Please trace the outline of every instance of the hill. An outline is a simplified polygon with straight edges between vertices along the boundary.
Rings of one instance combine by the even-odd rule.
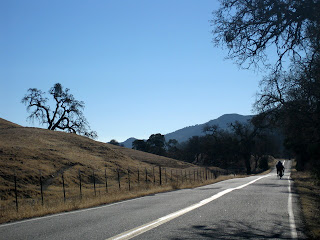
[[[217,125],[222,129],[227,129],[229,124],[234,122],[237,121],[242,123],[246,122],[252,118],[252,116],[251,115],[245,116],[246,115],[232,114],[225,114],[218,118],[213,120],[211,120],[205,123],[187,127],[178,130],[171,133],[166,134],[165,137],[166,141],[170,140],[171,139],[175,139],[180,143],[187,141],[187,140],[193,136],[202,136],[204,135],[203,131],[203,127],[207,125]],[[127,148],[132,148],[132,142],[137,139],[133,138],[129,138],[124,142],[120,143]]]
[[[61,176],[63,172],[67,187],[78,186],[78,173],[81,172],[83,184],[87,184],[92,183],[93,170],[96,178],[97,184],[104,182],[105,168],[111,180],[118,170],[123,178],[128,168],[134,169],[141,168],[151,168],[154,166],[160,166],[174,168],[185,169],[193,166],[193,165],[172,159],[163,157],[134,150],[115,146],[110,144],[98,142],[88,138],[74,134],[37,128],[23,127],[0,118],[0,196],[2,200],[11,199],[14,194],[14,186],[13,177],[16,173],[20,193],[26,197],[39,196],[39,177],[41,173],[45,190],[52,189],[56,186],[61,186]]]
[[[172,139],[176,139],[180,143],[188,140],[190,137],[195,136],[204,136],[203,129],[206,125],[217,125],[222,129],[227,129],[229,124],[238,121],[242,123],[247,121],[253,117],[251,116],[245,116],[237,114],[225,114],[218,118],[207,122],[206,123],[193,126],[186,127],[182,129],[176,131],[165,135],[166,140]]]
[[[136,138],[132,137],[130,138],[129,138],[125,141],[121,143],[120,144],[127,148],[132,148],[132,143],[136,140],[138,140]]]

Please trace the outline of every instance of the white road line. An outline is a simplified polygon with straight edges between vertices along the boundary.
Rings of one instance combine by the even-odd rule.
[[[263,176],[256,179],[240,186],[235,188],[230,188],[220,192],[210,197],[188,207],[175,212],[148,223],[120,234],[117,235],[113,237],[106,239],[109,240],[119,240],[130,239],[143,233],[163,224],[191,211],[204,205],[219,198],[224,195],[233,191],[236,190],[243,188],[263,178],[270,176],[270,174]]]
[[[288,190],[289,194],[288,199],[288,205],[289,221],[291,232],[291,238],[294,239],[298,239],[296,228],[294,216],[293,210],[292,199],[291,185],[290,174],[288,177],[289,184],[288,185]]]

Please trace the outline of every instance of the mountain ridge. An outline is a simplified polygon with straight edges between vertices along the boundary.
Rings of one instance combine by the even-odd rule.
[[[217,125],[222,129],[227,129],[229,124],[238,121],[242,123],[243,123],[249,120],[254,116],[252,115],[244,115],[233,113],[229,114],[225,114],[221,116],[216,119],[210,120],[209,121],[202,124],[198,124],[191,126],[189,126],[182,128],[170,133],[164,135],[166,140],[167,141],[171,139],[175,139],[180,143],[187,141],[190,137],[195,136],[202,136],[205,134],[201,131],[203,131],[203,127],[207,125]],[[121,143],[124,147],[131,148],[132,148],[132,142],[137,139],[133,137],[132,137]]]

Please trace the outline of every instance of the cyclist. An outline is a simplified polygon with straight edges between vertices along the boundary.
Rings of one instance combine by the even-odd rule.
[[[284,172],[284,167],[281,161],[278,161],[277,165],[276,166],[277,170],[277,174],[278,176],[280,172]]]

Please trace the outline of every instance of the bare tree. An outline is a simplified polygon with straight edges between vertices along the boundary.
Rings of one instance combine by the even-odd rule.
[[[52,108],[49,103],[49,99],[45,96],[45,92],[41,91],[36,88],[30,88],[25,96],[22,101],[27,107],[28,112],[32,112],[31,113],[28,118],[32,120],[36,119],[39,120],[40,124],[46,124],[49,130],[60,130],[70,132],[89,137],[93,139],[97,137],[97,133],[95,131],[91,131],[88,123],[82,112],[85,106],[84,102],[76,100],[68,88],[64,89],[60,83],[56,83],[48,92],[52,97],[54,101],[54,105]]]
[[[308,52],[317,45],[320,38],[320,34],[318,30],[320,25],[320,1],[318,0],[253,0],[220,0],[220,8],[214,12],[214,17],[211,22],[214,27],[213,33],[214,37],[213,42],[217,45],[226,45],[229,49],[229,58],[234,60],[239,64],[245,67],[256,66],[259,62],[266,63],[267,58],[266,49],[274,44],[278,56],[277,67],[281,67],[283,57],[287,55],[298,59]]]
[[[303,169],[308,161],[313,163],[312,169],[317,169],[317,174],[320,179],[320,139],[319,135],[320,77],[320,0],[220,0],[220,8],[215,12],[212,22],[214,28],[213,33],[214,37],[213,42],[217,45],[227,46],[229,50],[228,58],[235,60],[241,67],[259,66],[259,63],[267,64],[267,48],[277,54],[276,64],[272,68],[271,73],[262,80],[260,84],[261,90],[258,94],[255,109],[273,124],[281,128],[285,136],[285,143],[288,148],[292,149],[297,160],[297,169]],[[285,69],[283,63],[289,57],[290,68]]]

